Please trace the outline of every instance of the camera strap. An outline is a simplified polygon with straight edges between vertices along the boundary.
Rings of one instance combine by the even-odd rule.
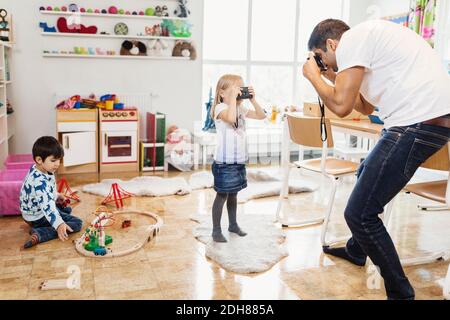
[[[327,139],[327,131],[325,123],[325,107],[323,102],[321,100],[319,95],[318,100],[319,104],[321,113],[321,118],[320,122],[321,128],[321,138],[322,142],[325,142]]]

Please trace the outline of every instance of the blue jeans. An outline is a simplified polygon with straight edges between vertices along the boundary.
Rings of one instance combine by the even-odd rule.
[[[53,228],[45,217],[40,218],[42,219],[30,222],[26,222],[32,227],[31,233],[37,233],[40,243],[52,240],[58,238],[57,231]],[[82,220],[72,215],[66,213],[58,209],[60,215],[63,220],[73,231],[73,232],[77,232],[81,230],[82,226]]]
[[[345,219],[352,233],[352,237],[347,243],[346,247],[348,255],[363,261],[369,256],[373,263],[378,267],[383,278],[388,299],[414,299],[415,292],[404,272],[392,240],[379,216],[383,212],[384,208],[402,189],[412,177],[420,165],[445,145],[450,137],[450,128],[428,125],[420,123],[415,125],[400,127],[393,127],[387,130],[383,130],[381,138],[367,158],[361,165],[358,172],[358,178],[345,210]]]
[[[237,193],[243,189],[247,187],[246,169],[245,164],[236,164],[221,163],[214,161],[212,165],[212,171],[214,178],[214,190],[219,193]]]

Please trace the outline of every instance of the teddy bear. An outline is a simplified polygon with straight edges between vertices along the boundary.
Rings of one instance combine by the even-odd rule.
[[[196,50],[194,46],[189,42],[185,41],[177,41],[173,49],[172,56],[177,57],[190,57],[191,60],[195,60],[197,56]]]
[[[152,39],[154,40],[150,40],[148,45],[149,51],[149,55],[154,56],[164,56],[166,55],[165,53],[169,46],[168,46],[167,42],[161,39]],[[170,51],[169,53],[167,55],[170,55]]]
[[[145,44],[139,41],[133,41],[125,40],[122,44],[121,46],[120,55],[126,55],[143,56],[147,56],[147,48]]]

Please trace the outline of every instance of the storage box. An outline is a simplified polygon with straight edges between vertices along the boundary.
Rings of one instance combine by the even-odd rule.
[[[9,170],[28,170],[35,163],[31,154],[13,154],[8,156],[4,164],[5,164],[5,168]]]
[[[355,110],[351,110],[353,111],[347,116],[343,118],[340,117],[335,114],[331,111],[325,106],[325,117],[329,119],[353,120],[369,120],[368,116],[364,115],[359,112]],[[321,115],[320,107],[318,103],[304,103],[304,107],[303,111],[304,115],[309,116],[316,117],[320,117]]]
[[[20,215],[20,192],[23,181],[29,170],[4,170],[0,172],[0,215]]]

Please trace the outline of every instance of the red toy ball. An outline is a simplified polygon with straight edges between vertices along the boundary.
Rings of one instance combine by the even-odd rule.
[[[131,14],[130,11],[126,11],[125,13],[126,15],[130,15]]]
[[[48,6],[46,10],[48,11],[52,11],[53,10],[51,6]]]
[[[100,10],[99,9],[95,9],[94,13],[98,14],[99,12],[100,14]]]
[[[144,11],[140,11],[139,14],[140,15],[145,15]]]
[[[108,13],[111,14],[117,14],[118,12],[118,11],[117,7],[113,6],[111,6],[110,8],[109,6]]]
[[[85,12],[86,12],[85,8],[80,8],[80,12],[84,13]]]
[[[66,6],[62,6],[61,9],[61,11],[66,12],[67,11],[67,7]]]

